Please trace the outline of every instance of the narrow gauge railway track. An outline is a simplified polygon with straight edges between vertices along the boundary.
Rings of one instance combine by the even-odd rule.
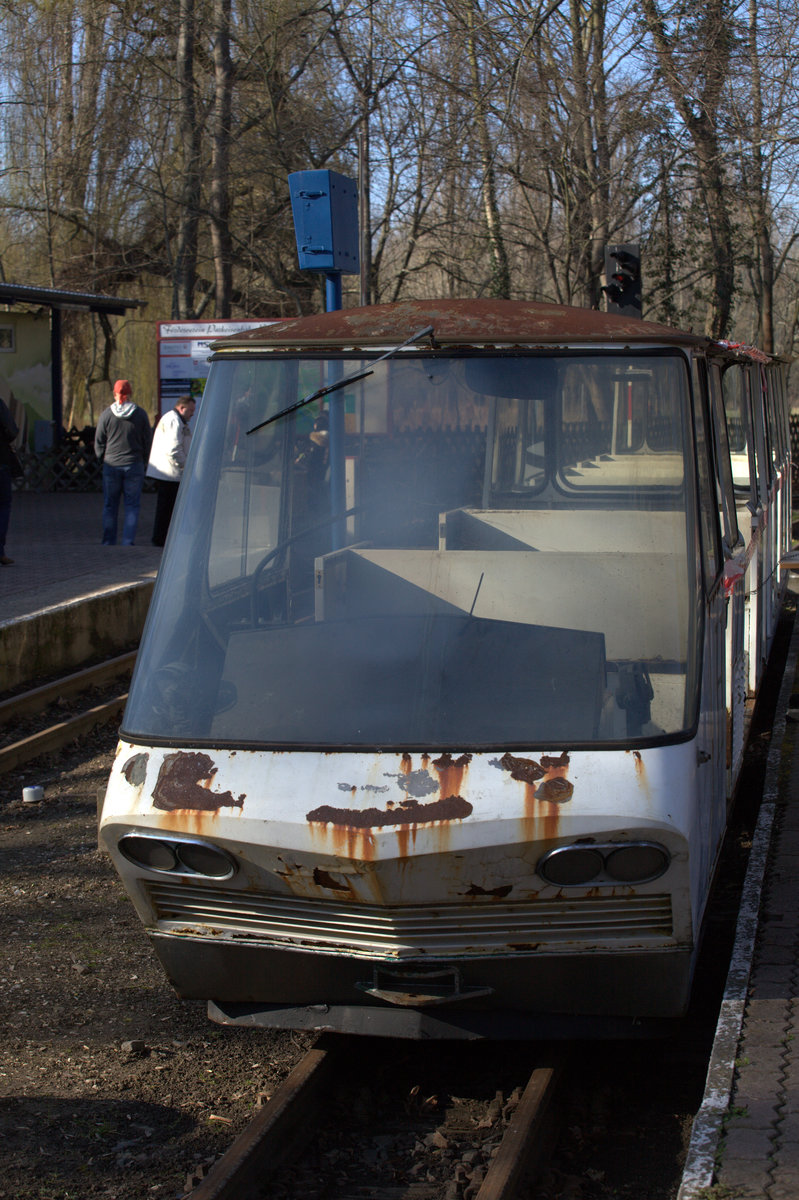
[[[482,1109],[482,1115],[458,1113],[459,1102],[453,1099],[436,1110],[433,1129],[424,1099],[413,1112],[403,1103],[400,1114],[373,1113],[346,1151],[339,1147],[353,1137],[350,1107],[343,1098],[357,1083],[357,1062],[361,1057],[370,1077],[381,1071],[380,1056],[396,1055],[397,1043],[380,1042],[363,1055],[357,1039],[324,1033],[190,1195],[190,1200],[256,1200],[260,1197],[334,1196],[348,1200],[481,1200],[516,1200],[546,1165],[555,1139],[557,1096],[565,1065],[565,1053],[549,1054],[546,1065],[534,1066],[525,1084],[516,1088],[507,1101],[499,1091]],[[369,1147],[378,1142],[407,1145],[406,1168],[412,1147],[429,1146],[434,1153],[454,1147],[433,1175],[421,1176],[418,1163],[401,1179],[394,1161],[375,1162]],[[337,1149],[321,1156],[336,1161],[330,1180],[313,1160],[316,1133],[331,1133]],[[469,1048],[462,1047],[460,1066],[468,1056]],[[339,1141],[338,1134],[344,1125],[348,1128]],[[356,1169],[341,1165],[346,1158]],[[389,1065],[388,1073],[393,1076],[396,1068]]]
[[[115,681],[129,677],[135,661],[136,652],[130,652],[63,677],[0,702],[0,729],[12,723],[17,727],[42,723],[36,720],[55,702],[67,701],[79,705],[78,697],[93,689],[106,688]],[[13,770],[43,754],[57,750],[121,714],[127,699],[127,690],[117,692],[99,703],[19,737],[0,748],[0,774]]]

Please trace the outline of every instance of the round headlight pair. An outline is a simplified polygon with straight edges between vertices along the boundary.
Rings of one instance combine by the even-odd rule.
[[[235,870],[235,863],[224,851],[209,843],[196,840],[171,839],[147,835],[129,834],[123,836],[118,843],[120,852],[134,865],[153,871],[204,876],[217,879],[231,877]]]
[[[666,871],[670,862],[669,852],[661,844],[646,842],[583,844],[560,847],[546,854],[538,863],[537,871],[547,882],[560,886],[577,886],[595,883],[638,884],[654,880]]]

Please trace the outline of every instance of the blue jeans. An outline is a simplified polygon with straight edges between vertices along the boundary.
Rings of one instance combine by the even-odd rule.
[[[115,545],[117,540],[117,528],[120,499],[124,500],[124,516],[122,532],[122,545],[133,545],[137,527],[144,476],[144,464],[140,462],[124,466],[113,466],[103,463],[103,494],[104,500],[102,545]]]

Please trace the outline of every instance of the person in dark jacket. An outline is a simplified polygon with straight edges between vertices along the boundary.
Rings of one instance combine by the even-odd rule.
[[[0,395],[0,566],[8,566],[13,564],[14,560],[6,555],[5,544],[9,524],[12,498],[12,478],[18,472],[18,462],[12,448],[12,443],[18,435],[18,428],[4,399]]]
[[[128,380],[117,380],[114,386],[114,403],[100,415],[95,435],[95,453],[103,463],[103,496],[102,545],[116,545],[120,499],[124,500],[124,515],[121,540],[123,545],[133,545],[137,528],[145,469],[149,456],[152,434],[149,420],[145,410],[133,403],[131,386]]]

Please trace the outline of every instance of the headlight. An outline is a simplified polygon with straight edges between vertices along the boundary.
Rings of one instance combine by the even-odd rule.
[[[669,855],[663,847],[653,844],[642,843],[620,847],[609,854],[605,861],[605,867],[609,876],[621,882],[640,882],[656,878],[663,874],[669,865]]]
[[[590,884],[638,884],[654,880],[666,871],[670,863],[670,854],[661,844],[645,842],[581,844],[559,847],[545,854],[537,865],[538,874],[549,883],[558,886],[584,886]]]
[[[148,870],[176,874],[211,877],[216,879],[232,877],[236,869],[235,863],[224,851],[210,843],[191,839],[168,838],[148,835],[126,834],[119,841],[118,848],[128,861]]]
[[[548,882],[562,886],[577,885],[593,881],[603,872],[604,860],[601,854],[593,849],[567,847],[550,852],[539,864],[538,871]]]
[[[171,845],[158,839],[132,835],[121,838],[119,845],[119,849],[126,858],[133,863],[151,870],[162,871],[172,871],[177,865],[177,858]]]
[[[175,849],[181,865],[194,873],[214,877],[223,877],[231,874],[232,862],[218,849],[212,845],[204,843],[177,843]]]

